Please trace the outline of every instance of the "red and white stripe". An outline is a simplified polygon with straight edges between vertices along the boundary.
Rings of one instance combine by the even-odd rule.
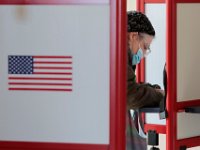
[[[24,75],[18,74],[10,74],[8,77],[9,83],[8,81],[9,89],[10,90],[20,90],[41,91],[72,91],[72,79],[73,75],[72,68],[73,70],[72,63],[72,56],[33,56],[34,61],[33,66],[33,74],[22,74]]]

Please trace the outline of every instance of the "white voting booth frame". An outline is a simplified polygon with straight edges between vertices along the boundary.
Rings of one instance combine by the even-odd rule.
[[[123,150],[125,146],[126,79],[126,49],[126,38],[121,38],[126,36],[126,2],[123,0],[11,0],[0,0],[0,11],[1,19],[0,32],[1,36],[0,40],[1,62],[1,93],[0,104],[1,108],[0,113],[0,149],[17,150],[37,150],[41,149],[50,150]],[[44,82],[42,87],[36,83],[27,83],[28,77],[23,77],[21,83],[9,80],[21,78],[15,76],[16,57],[19,60],[28,58],[38,63],[35,59],[42,59],[40,63],[45,59],[70,59],[70,63],[66,62],[72,66],[57,67],[59,69],[67,68],[71,71],[68,78],[48,77],[48,79],[67,80],[73,81],[70,83],[50,83]],[[33,69],[55,69],[56,67],[42,66]],[[57,71],[56,73],[47,73],[50,75],[60,75],[64,74]],[[40,80],[45,78],[40,77],[39,79],[33,75],[31,79]],[[36,73],[46,75],[46,72],[38,72]],[[56,63],[53,61],[46,64]],[[64,63],[62,62],[55,62],[58,64]],[[70,86],[70,88],[63,87]]]
[[[159,114],[158,116],[158,120],[147,122],[152,120],[147,117],[152,117],[149,112],[144,112],[145,127],[145,131],[153,130],[158,133],[166,135],[166,150],[185,150],[189,148],[199,148],[200,144],[200,131],[199,122],[200,118],[199,111],[200,106],[199,83],[199,69],[198,65],[199,61],[198,57],[199,53],[198,47],[199,43],[197,33],[200,24],[198,19],[200,12],[200,0],[137,0],[137,10],[146,13],[150,20],[156,21],[155,31],[158,29],[158,39],[161,38],[161,41],[156,41],[152,44],[153,50],[159,49],[159,51],[162,51],[160,56],[156,51],[158,57],[156,57],[157,59],[166,57],[167,81],[167,90],[166,109],[167,115],[166,120],[163,121],[159,120]],[[139,67],[139,81],[145,81],[145,79],[150,79],[147,65],[150,62],[147,58]],[[164,30],[164,36],[159,34]],[[166,62],[164,61],[159,61],[162,65]],[[152,67],[151,73],[154,71]]]

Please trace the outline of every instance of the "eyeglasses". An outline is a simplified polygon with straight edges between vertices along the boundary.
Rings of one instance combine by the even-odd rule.
[[[143,53],[143,57],[145,57],[151,53],[150,45],[148,44],[147,43],[144,38],[142,41],[143,48],[142,46]],[[139,46],[141,49],[141,45],[139,42]]]
[[[150,45],[148,45],[144,43],[144,51],[145,49],[144,53],[144,57],[145,57],[151,53]]]
[[[145,57],[151,53],[150,44],[148,43],[146,37],[147,39],[147,35],[144,33],[138,33],[138,34],[140,38],[141,44],[140,43],[139,47],[140,45],[144,47],[142,47],[143,51],[143,56]]]

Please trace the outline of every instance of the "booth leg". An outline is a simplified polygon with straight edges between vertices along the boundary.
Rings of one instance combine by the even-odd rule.
[[[150,150],[161,150],[159,148],[153,146],[156,146],[159,144],[159,140],[158,133],[157,134],[155,130],[151,131],[153,130],[149,130],[148,133],[148,145],[152,145],[153,147],[150,148]]]
[[[149,149],[151,150],[160,150],[160,149],[153,146],[153,147]]]

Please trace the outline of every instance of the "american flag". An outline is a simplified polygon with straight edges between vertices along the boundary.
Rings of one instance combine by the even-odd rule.
[[[13,55],[9,55],[8,58],[8,90],[37,91],[72,91],[72,56],[29,56]]]

